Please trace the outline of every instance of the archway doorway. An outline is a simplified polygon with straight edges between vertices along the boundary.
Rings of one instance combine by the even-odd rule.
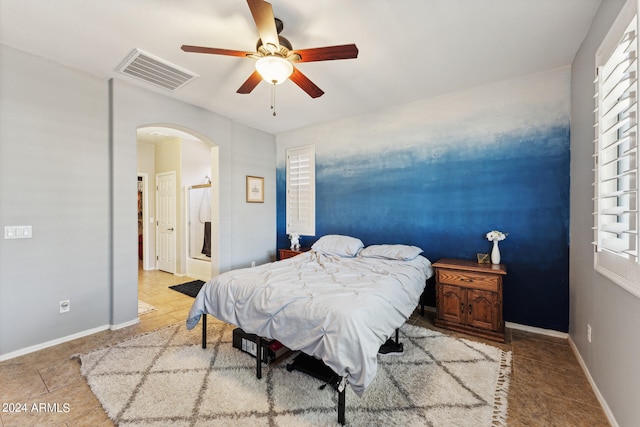
[[[175,197],[175,219],[174,236],[175,270],[173,274],[181,276],[193,275],[193,263],[190,257],[189,240],[194,238],[190,230],[190,212],[195,208],[190,205],[190,188],[210,184],[206,196],[206,207],[208,211],[198,217],[206,220],[209,246],[209,257],[199,261],[198,276],[207,276],[198,278],[207,279],[219,271],[219,179],[218,148],[216,144],[205,136],[186,128],[170,124],[151,124],[138,127],[137,136],[138,174],[146,174],[148,190],[144,192],[143,206],[147,206],[142,215],[142,225],[139,238],[143,246],[141,267],[146,270],[158,269],[160,255],[158,248],[158,223],[162,213],[158,208],[157,186],[156,179],[157,174],[174,171],[176,176]],[[204,237],[205,227],[203,223],[200,236]],[[201,262],[207,262],[204,268]]]

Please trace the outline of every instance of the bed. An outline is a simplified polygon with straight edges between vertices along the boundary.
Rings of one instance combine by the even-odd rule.
[[[376,376],[378,350],[408,318],[420,302],[427,280],[434,274],[430,261],[421,255],[422,250],[414,246],[404,245],[375,245],[364,247],[359,239],[348,236],[328,235],[319,239],[309,251],[291,258],[254,267],[226,272],[207,282],[196,297],[187,319],[187,329],[193,329],[206,314],[239,327],[246,332],[267,339],[274,339],[293,350],[297,350],[321,360],[341,378],[342,387],[348,384],[359,397]]]

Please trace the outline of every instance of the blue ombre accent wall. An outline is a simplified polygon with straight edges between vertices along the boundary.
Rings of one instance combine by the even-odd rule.
[[[509,234],[500,244],[502,260],[508,267],[504,290],[504,314],[507,321],[561,331],[568,331],[569,150],[569,69],[562,69],[441,97],[417,102],[379,112],[289,132],[277,136],[278,150],[277,188],[278,202],[278,246],[288,246],[285,230],[285,175],[284,152],[288,146],[316,144],[316,237],[302,237],[302,245],[308,245],[324,234],[343,234],[358,237],[367,245],[381,243],[405,243],[420,246],[431,261],[444,257],[475,259],[477,253],[489,253],[492,245],[484,235],[493,228]],[[435,305],[435,294],[432,288],[428,294],[430,305]]]

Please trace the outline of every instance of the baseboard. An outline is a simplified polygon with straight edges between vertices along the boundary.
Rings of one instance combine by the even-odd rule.
[[[140,318],[136,316],[136,318],[128,322],[115,325],[105,325],[90,329],[42,343],[21,349],[8,353],[0,355],[0,362],[15,358],[21,356],[51,347],[60,344],[84,337],[107,330],[117,330],[140,323]]]
[[[140,323],[140,319],[141,318],[137,317],[136,318],[130,321],[115,325],[110,325],[109,328],[111,330],[118,330],[127,327],[135,325],[139,323]]]
[[[541,328],[510,322],[505,322],[505,327],[518,330],[549,336],[559,338],[566,339],[569,337],[568,333],[547,329]]]
[[[568,333],[547,329],[530,326],[511,322],[505,322],[505,327],[518,330],[544,335],[559,338],[566,339],[569,337]],[[431,306],[425,306],[425,312],[436,313],[436,308]]]
[[[590,385],[604,412],[608,420],[612,427],[619,427],[619,424],[617,422],[606,401],[600,392],[588,369],[571,336],[569,336],[568,340],[571,348]]]
[[[56,339],[28,347],[8,353],[0,355],[0,362],[24,355],[50,347],[97,333],[109,329],[109,325],[100,326]]]

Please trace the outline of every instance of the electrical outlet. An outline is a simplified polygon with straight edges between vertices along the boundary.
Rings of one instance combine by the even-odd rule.
[[[59,304],[60,313],[65,313],[70,311],[70,300],[61,300]]]
[[[590,344],[592,341],[592,329],[590,324],[587,324],[587,339]]]
[[[255,261],[251,261],[251,267],[255,267],[256,265]]]

